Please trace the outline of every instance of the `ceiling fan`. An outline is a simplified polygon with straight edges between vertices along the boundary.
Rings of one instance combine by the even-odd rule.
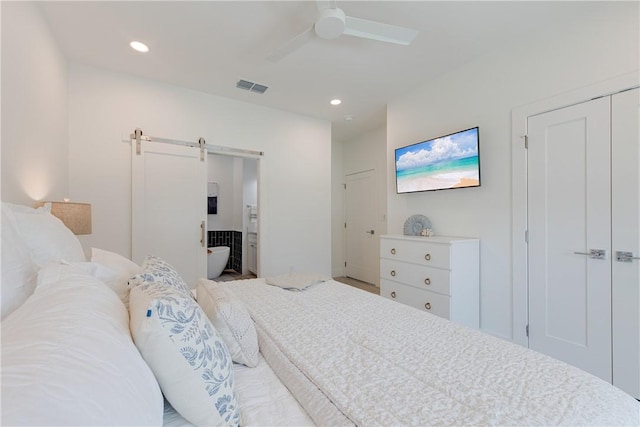
[[[318,7],[318,14],[313,25],[271,53],[266,59],[276,62],[316,37],[329,40],[339,38],[342,34],[402,45],[409,45],[417,35],[418,31],[412,29],[353,17],[345,15],[344,11],[336,6],[334,1],[316,1]]]

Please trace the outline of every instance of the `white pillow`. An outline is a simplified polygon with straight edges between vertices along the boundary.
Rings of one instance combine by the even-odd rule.
[[[156,380],[133,343],[129,330],[128,314],[122,302],[102,283],[91,277],[78,275],[65,279],[35,293],[19,308],[2,322],[2,394],[1,425],[162,425],[163,398]]]
[[[251,367],[257,366],[259,359],[259,351],[257,333],[253,322],[247,310],[240,300],[236,299],[226,290],[213,281],[199,278],[197,290],[197,301],[224,341],[228,348],[233,361]]]
[[[32,259],[39,268],[48,262],[64,260],[70,262],[87,261],[83,249],[78,239],[60,220],[52,215],[45,209],[32,209],[22,206],[5,203],[8,209],[7,213],[11,221],[28,248]]]
[[[141,271],[141,267],[129,259],[119,254],[105,250],[96,248],[91,248],[91,261],[99,263],[117,272],[120,276],[129,278]]]
[[[30,253],[26,245],[20,237],[6,213],[5,205],[3,202],[1,221],[1,244],[2,248],[1,267],[1,302],[0,317],[3,319],[26,301],[26,300],[33,292],[36,286],[37,272],[37,267],[31,258]]]
[[[312,285],[326,281],[330,279],[329,277],[320,274],[300,272],[299,271],[266,278],[265,281],[267,284],[277,286],[287,290],[298,291],[303,290]]]
[[[141,272],[130,278],[128,282],[130,289],[141,284],[149,282],[154,282],[163,283],[171,286],[178,291],[193,297],[190,289],[179,274],[174,267],[160,257],[152,255],[148,255],[143,263],[141,267]]]
[[[109,268],[99,263],[89,262],[81,262],[67,263],[63,261],[61,262],[50,262],[44,265],[38,272],[37,286],[35,291],[38,292],[54,285],[59,281],[72,276],[90,276],[97,279],[105,284],[118,295],[119,298],[124,302],[125,293],[127,290],[126,281],[121,281],[117,273]]]
[[[98,263],[108,268],[117,274],[117,278],[107,283],[120,297],[126,305],[128,305],[129,295],[128,280],[142,270],[141,267],[129,259],[119,254],[112,252],[96,248],[92,248],[91,257],[92,262]]]
[[[130,327],[134,341],[143,357],[154,373],[167,400],[182,416],[192,423],[200,426],[227,425],[239,425],[239,416],[237,402],[233,386],[233,362],[224,343],[201,309],[191,296],[179,291],[173,286],[162,283],[147,282],[132,288],[130,296]]]

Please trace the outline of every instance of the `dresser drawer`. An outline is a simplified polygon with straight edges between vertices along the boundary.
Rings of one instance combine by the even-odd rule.
[[[430,243],[426,237],[424,240],[406,240],[380,239],[380,253],[382,258],[393,259],[398,259],[402,261],[443,268],[450,268],[450,248],[449,244]]]
[[[450,319],[450,297],[445,295],[438,294],[430,291],[418,289],[407,285],[401,284],[384,279],[381,279],[381,291],[380,295],[395,301],[402,303],[447,319]]]
[[[381,258],[380,263],[380,277],[386,279],[410,285],[420,289],[424,289],[448,295],[450,295],[450,272],[448,270],[415,264]]]

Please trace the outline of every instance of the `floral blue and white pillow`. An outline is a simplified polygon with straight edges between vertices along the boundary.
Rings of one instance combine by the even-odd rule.
[[[166,398],[177,411],[186,419],[195,425],[239,425],[239,415],[237,401],[233,386],[233,369],[231,356],[225,344],[199,305],[189,296],[164,283],[147,282],[131,289],[130,304],[131,331],[135,343],[143,357],[154,373]]]
[[[141,266],[141,272],[130,278],[128,282],[130,289],[148,282],[157,282],[169,285],[181,292],[183,292],[193,297],[189,288],[174,267],[164,260],[157,256],[149,254]]]

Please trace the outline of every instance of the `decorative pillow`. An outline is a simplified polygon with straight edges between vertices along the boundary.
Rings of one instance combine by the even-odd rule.
[[[48,262],[64,260],[70,262],[87,261],[83,249],[78,239],[60,220],[52,215],[45,209],[32,209],[22,206],[3,203],[3,208],[6,206],[9,219],[29,249],[32,259],[39,268]]]
[[[64,279],[31,295],[23,305],[2,321],[2,365],[1,378],[2,396],[1,425],[162,425],[163,399],[158,383],[133,343],[129,330],[129,316],[122,303],[110,289],[94,278],[78,274]]]
[[[128,284],[130,289],[147,282],[154,282],[163,283],[171,286],[175,289],[183,293],[193,296],[189,288],[175,269],[168,263],[159,257],[152,255],[148,255],[141,267],[141,272],[135,275],[129,279]]]
[[[129,293],[128,280],[136,274],[141,272],[141,267],[129,259],[119,254],[112,252],[96,248],[92,248],[92,252],[91,261],[102,265],[117,273],[117,278],[107,283],[118,295],[125,304],[128,305],[129,297]]]
[[[31,258],[29,250],[24,242],[20,237],[7,215],[5,205],[3,202],[1,221],[1,244],[2,248],[1,259],[1,302],[0,317],[3,319],[25,302],[35,289],[37,281],[37,267]]]
[[[303,290],[312,285],[329,280],[331,279],[324,275],[312,273],[294,272],[277,276],[266,278],[265,281],[267,284],[277,286],[287,290],[298,291]]]
[[[251,367],[257,366],[259,358],[259,351],[257,333],[253,322],[248,312],[240,300],[236,299],[226,290],[213,281],[200,278],[197,289],[197,301],[224,341],[230,352],[233,361]]]
[[[232,361],[226,346],[202,310],[192,298],[174,287],[163,283],[145,283],[131,288],[130,301],[130,327],[135,344],[155,375],[166,398],[177,411],[191,423],[202,426],[221,425],[239,425],[239,414],[233,384]]]

